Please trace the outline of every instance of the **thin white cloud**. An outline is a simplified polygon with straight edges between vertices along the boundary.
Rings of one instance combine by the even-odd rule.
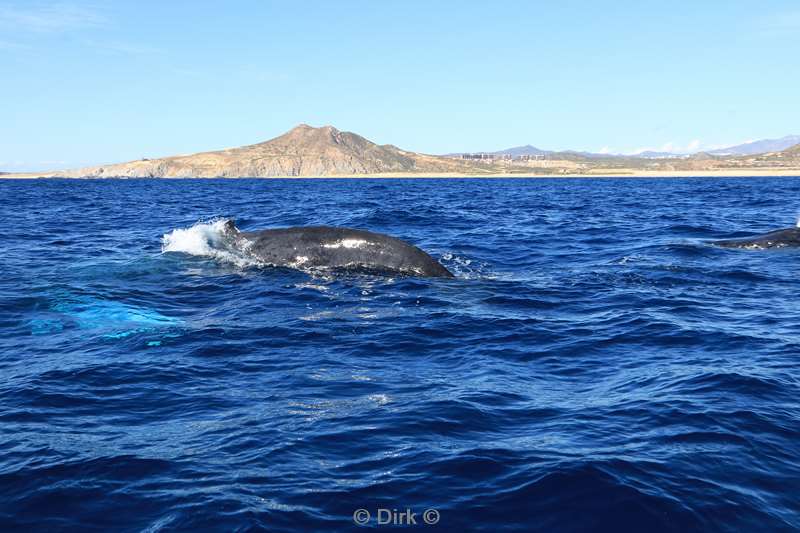
[[[57,170],[74,166],[83,166],[81,165],[72,165],[70,161],[62,160],[22,161],[24,160],[19,160],[15,161],[0,161],[0,172],[17,172],[38,171]]]
[[[14,42],[0,39],[0,50],[21,52],[36,50],[36,34],[59,34],[80,32],[87,35],[100,35],[100,30],[112,27],[112,20],[100,9],[89,4],[70,2],[42,2],[29,5],[12,5],[0,6],[0,35],[14,35],[23,42]],[[84,38],[79,41],[83,46],[93,49],[97,53],[108,55],[118,55],[141,56],[154,55],[164,53],[161,49],[146,44],[121,41],[90,38]]]
[[[670,141],[662,145],[660,149],[661,152],[672,152],[676,151],[677,147],[674,142]]]
[[[24,161],[18,160],[16,161],[6,161],[0,162],[0,171],[6,170],[18,170],[26,166],[28,164]]]
[[[4,31],[24,31],[40,33],[53,33],[102,26],[107,23],[106,17],[96,9],[81,5],[65,2],[57,3],[42,3],[24,6],[20,5],[8,5],[0,6],[0,28]]]
[[[674,141],[667,142],[658,147],[641,147],[625,153],[631,155],[636,155],[645,152],[663,152],[677,154],[688,154],[695,153],[704,149],[713,149],[713,147],[704,145],[702,141],[698,139],[694,139],[684,146],[681,144]]]
[[[118,41],[104,41],[86,40],[82,42],[87,46],[105,54],[114,55],[122,55],[141,56],[162,54],[162,50],[153,46],[136,44]]]
[[[705,145],[703,148],[704,151],[711,151],[726,148],[737,145],[742,143],[716,143],[718,144],[713,144]]]

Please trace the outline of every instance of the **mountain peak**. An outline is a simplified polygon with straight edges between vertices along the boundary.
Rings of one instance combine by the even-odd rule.
[[[315,127],[305,123],[301,123],[296,126],[286,133],[297,132],[317,131],[336,132],[340,131],[332,125],[326,125],[319,127]]]
[[[551,153],[550,151],[540,149],[534,146],[527,144],[528,145],[514,147],[504,150],[493,152],[493,154],[498,155],[508,155],[514,157],[528,155],[545,155]]]
[[[362,139],[358,136],[347,132],[342,132],[336,128],[330,125],[314,127],[304,123],[293,128],[287,132],[263,144],[267,144],[281,141],[292,144],[304,145],[313,144],[323,144],[347,142],[347,140]]]
[[[314,176],[422,172],[440,173],[445,172],[463,172],[471,168],[468,164],[450,159],[407,152],[392,146],[379,146],[363,137],[351,132],[341,131],[330,125],[315,127],[302,123],[278,137],[256,144],[216,151],[187,155],[142,160],[69,171],[82,176],[192,176],[223,177],[246,176],[252,177],[267,176]]]

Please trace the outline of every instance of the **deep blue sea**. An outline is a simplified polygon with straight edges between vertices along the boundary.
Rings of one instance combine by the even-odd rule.
[[[676,531],[792,531],[800,528],[800,250],[747,251],[715,248],[705,241],[793,226],[800,209],[800,179],[733,179],[197,180],[0,180],[0,219],[3,223],[0,277],[0,531],[339,531],[395,528],[402,522],[424,531]],[[392,234],[422,247],[456,274],[455,280],[299,271],[258,266],[214,248],[218,221],[230,218],[243,230],[317,224],[354,227]]]

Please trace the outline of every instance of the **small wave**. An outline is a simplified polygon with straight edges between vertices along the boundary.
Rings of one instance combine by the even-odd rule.
[[[162,253],[177,252],[197,256],[214,258],[241,267],[258,265],[258,261],[247,253],[246,247],[237,248],[225,232],[225,225],[229,219],[215,219],[208,222],[198,222],[189,228],[175,229],[162,236]]]

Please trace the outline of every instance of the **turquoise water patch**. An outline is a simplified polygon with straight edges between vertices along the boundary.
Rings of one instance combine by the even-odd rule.
[[[143,333],[151,333],[158,329],[179,326],[182,322],[178,319],[166,316],[155,310],[131,305],[120,302],[87,297],[79,298],[68,297],[53,304],[44,317],[34,319],[29,322],[32,335],[47,335],[60,333],[66,329],[76,328],[78,329],[95,330],[107,339],[120,339]]]
[[[178,320],[163,315],[154,310],[130,306],[119,302],[99,300],[93,300],[86,302],[61,302],[52,307],[53,311],[64,314],[76,321],[81,328],[92,328],[115,322],[124,322],[153,325],[171,325],[176,324]]]
[[[33,335],[43,335],[61,332],[64,328],[63,324],[60,320],[42,319],[32,319],[29,323]]]

